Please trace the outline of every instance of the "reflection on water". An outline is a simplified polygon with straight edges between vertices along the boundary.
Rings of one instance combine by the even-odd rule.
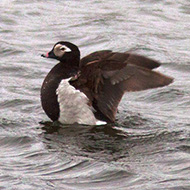
[[[190,69],[189,64],[190,38],[189,0],[167,1],[157,1],[153,0],[145,1],[106,1],[88,0],[78,1],[73,0],[67,1],[52,1],[36,0],[31,2],[22,0],[2,0],[0,4],[0,53],[1,57],[0,64],[0,126],[0,189],[33,189],[100,190],[112,190],[117,189],[121,190],[158,189],[190,189],[190,179],[189,175],[190,169],[190,133],[189,129],[190,121],[189,91],[190,87],[189,76]],[[133,52],[142,54],[155,59],[163,63],[159,71],[175,78],[174,83],[166,87],[141,92],[127,93],[120,104],[116,124],[103,126],[63,125],[56,123],[49,122],[41,108],[40,101],[40,87],[45,76],[56,62],[52,60],[41,60],[40,55],[51,48],[59,40],[68,40],[78,45],[83,56],[94,51],[102,49],[110,49],[123,52],[129,50]]]
[[[71,128],[71,126],[56,125],[51,123],[52,122],[47,122],[43,128],[41,129],[44,129],[46,135],[44,135],[45,139],[49,140],[50,142],[50,147],[54,143],[59,143],[59,145],[65,147],[68,149],[63,151],[70,151],[75,155],[85,156],[89,157],[92,155],[93,157],[97,157],[97,159],[104,160],[110,160],[117,159],[122,156],[123,146],[126,146],[124,150],[127,150],[126,140],[125,138],[127,134],[118,129],[113,126],[109,125],[105,126],[86,126],[75,124],[73,124]],[[69,150],[70,148],[74,148],[74,150]],[[119,157],[117,158],[113,158],[113,156]],[[105,156],[102,157],[101,154]],[[47,135],[50,134],[52,135]]]
[[[155,148],[155,150],[151,149],[144,150],[145,152],[153,154],[163,150],[164,152],[165,142],[175,142],[182,132],[171,132],[163,131],[159,133],[150,133],[138,135],[130,132],[127,132],[117,127],[109,125],[105,126],[86,126],[75,124],[71,126],[63,125],[59,124],[59,123],[45,122],[42,128],[45,132],[43,136],[48,142],[49,149],[55,145],[59,144],[60,148],[64,151],[70,151],[74,155],[79,155],[88,157],[92,157],[102,161],[115,161],[121,158],[125,158],[129,156],[129,152],[136,147],[138,148],[146,146],[150,147]],[[158,143],[161,149],[153,146],[158,146]]]

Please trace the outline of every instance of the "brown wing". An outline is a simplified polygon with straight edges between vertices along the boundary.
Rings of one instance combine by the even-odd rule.
[[[111,56],[109,55],[113,52],[110,50],[103,50],[101,51],[97,51],[90,54],[82,58],[80,62],[80,68],[84,67],[84,66],[90,62],[97,61],[95,60],[100,60],[109,56]]]
[[[100,51],[94,52],[82,58],[80,62],[80,68],[81,68],[90,63],[90,62],[103,60],[112,61],[112,62],[114,61],[124,63],[128,63],[130,62],[132,64],[150,69],[152,69],[156,68],[160,66],[160,64],[159,62],[149,58],[142,56],[143,55],[132,54],[128,52],[122,53],[117,52],[113,52],[110,50],[104,50]],[[111,69],[113,68],[108,68]]]
[[[137,91],[160,87],[170,84],[173,80],[173,79],[160,73],[144,68],[130,64],[127,65],[122,69],[118,71],[112,72],[103,72],[103,75],[105,79],[103,88],[97,100],[98,104],[98,108],[111,120],[114,121],[117,110],[118,105],[123,95],[126,91]]]
[[[119,103],[123,95],[127,91],[136,91],[159,87],[167,85],[171,83],[173,79],[160,73],[150,70],[157,67],[161,64],[149,58],[146,58],[139,55],[135,55],[127,53],[116,53],[109,51],[102,51],[93,53],[81,60],[81,74],[77,81],[73,81],[72,85],[84,92],[88,97],[91,103],[96,109],[102,115],[109,119],[109,121],[114,122],[117,109]]]

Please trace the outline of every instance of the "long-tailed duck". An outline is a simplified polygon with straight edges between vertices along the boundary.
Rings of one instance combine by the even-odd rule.
[[[41,90],[41,100],[43,109],[51,120],[60,122],[66,124],[71,124],[76,123],[90,125],[99,125],[114,122],[118,105],[124,93],[128,91],[137,91],[169,85],[174,79],[158,72],[153,71],[152,69],[159,67],[160,63],[152,59],[139,55],[127,52],[121,53],[108,50],[97,51],[86,56],[80,60],[80,52],[77,46],[69,42],[61,41],[54,45],[53,49],[49,53],[41,55],[44,57],[56,59],[60,61],[58,64],[53,67],[44,80]]]

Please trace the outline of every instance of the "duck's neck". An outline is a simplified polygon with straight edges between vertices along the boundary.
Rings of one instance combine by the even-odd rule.
[[[79,67],[80,59],[80,54],[79,56],[77,55],[78,56],[75,55],[71,57],[71,55],[69,55],[65,57],[61,59],[60,58],[60,63],[58,64],[62,64],[60,65],[66,68],[70,68],[68,67],[73,68],[78,68]]]
[[[56,91],[62,79],[65,79],[73,76],[78,72],[79,68],[80,67],[76,66],[70,65],[66,63],[61,62],[59,63],[53,67],[46,77],[42,85],[41,90],[41,98],[42,106],[47,115],[54,121],[58,120],[59,114],[59,104],[58,104]]]
[[[52,68],[48,75],[54,75],[56,77],[60,78],[61,80],[64,79],[68,78],[72,76],[78,72],[79,68],[79,66],[72,65],[65,63],[59,62],[61,63],[59,63]]]

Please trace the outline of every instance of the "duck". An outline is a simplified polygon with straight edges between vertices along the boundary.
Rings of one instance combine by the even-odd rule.
[[[72,124],[76,123],[86,125],[103,125],[115,122],[119,104],[125,92],[131,92],[145,90],[154,88],[163,87],[172,83],[173,79],[172,77],[162,74],[154,69],[160,67],[161,63],[155,60],[135,53],[127,52],[115,52],[111,50],[100,50],[92,53],[80,59],[80,50],[75,44],[65,41],[59,41],[53,46],[52,50],[40,56],[47,58],[55,59],[59,61],[50,71],[45,78],[41,88],[41,104],[43,109],[47,115],[53,122],[57,121],[63,124]]]

